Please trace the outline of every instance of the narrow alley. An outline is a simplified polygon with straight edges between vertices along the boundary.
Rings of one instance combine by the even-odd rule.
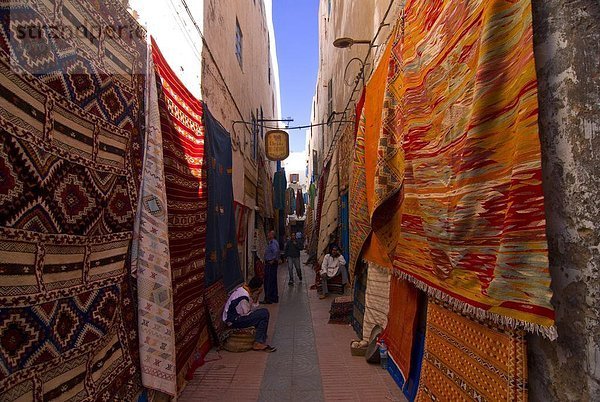
[[[348,324],[329,324],[331,302],[335,297],[320,300],[316,291],[309,288],[314,279],[314,271],[302,263],[304,282],[296,282],[294,286],[288,286],[287,268],[284,263],[278,269],[278,283],[280,290],[280,303],[268,306],[273,324],[269,329],[269,342],[279,349],[274,353],[253,352],[237,353],[213,350],[206,357],[207,363],[198,370],[178,401],[183,402],[208,401],[262,401],[266,402],[305,401],[309,402],[328,401],[405,401],[406,399],[387,371],[382,369],[379,364],[368,364],[363,356],[352,356],[349,352],[350,342],[356,338],[356,334]],[[303,253],[302,262],[308,257]]]
[[[600,402],[600,0],[4,0],[0,2],[0,402],[185,402],[212,401],[493,402]]]

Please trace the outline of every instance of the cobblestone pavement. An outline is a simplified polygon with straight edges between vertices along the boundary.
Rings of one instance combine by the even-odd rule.
[[[328,324],[330,306],[334,296],[319,301],[316,291],[308,289],[314,282],[314,274],[311,268],[303,265],[304,282],[295,282],[294,286],[288,286],[287,265],[280,265],[278,275],[280,303],[267,306],[271,314],[268,342],[279,349],[273,353],[256,352],[236,353],[211,351],[206,357],[207,363],[197,370],[194,378],[188,385],[178,400],[182,402],[209,401],[312,401],[405,401],[402,393],[387,372],[376,365],[368,365],[363,358],[350,355],[350,342],[357,337],[351,326],[345,325]]]

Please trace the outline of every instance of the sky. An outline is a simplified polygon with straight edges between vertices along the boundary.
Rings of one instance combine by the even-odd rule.
[[[289,126],[300,126],[310,124],[311,105],[316,83],[318,64],[318,14],[319,0],[273,0],[273,16],[280,76],[280,86],[282,109],[282,118],[290,117],[295,120]],[[305,138],[306,130],[290,130],[290,152],[295,153],[305,150],[306,143]]]

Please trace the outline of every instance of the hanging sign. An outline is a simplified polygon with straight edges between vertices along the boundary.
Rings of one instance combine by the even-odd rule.
[[[289,155],[289,135],[287,132],[280,130],[271,130],[266,133],[265,138],[265,146],[266,156],[269,160],[276,161],[281,161],[286,159]]]

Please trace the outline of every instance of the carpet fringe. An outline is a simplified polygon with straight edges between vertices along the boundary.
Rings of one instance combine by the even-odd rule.
[[[546,327],[542,325],[524,321],[487,311],[477,307],[472,306],[429,285],[401,271],[393,269],[393,275],[409,282],[419,289],[435,299],[449,304],[452,308],[478,320],[482,321],[487,320],[497,325],[506,327],[515,330],[521,330],[541,336],[554,342],[558,337],[558,333],[555,326]]]

